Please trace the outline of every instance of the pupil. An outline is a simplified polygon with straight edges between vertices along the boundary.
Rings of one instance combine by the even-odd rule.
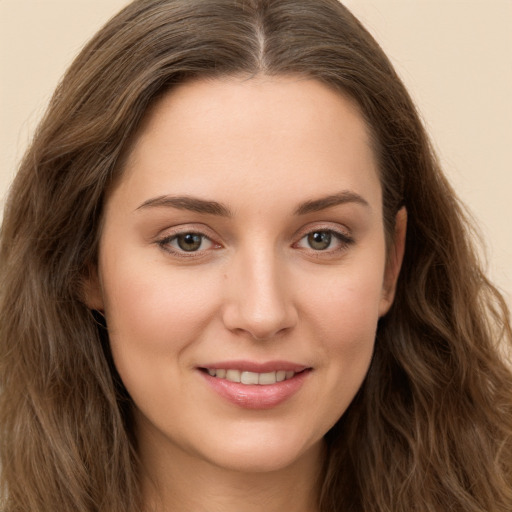
[[[331,233],[323,231],[325,232],[314,232],[308,235],[308,242],[310,246],[314,249],[319,250],[324,250],[328,248],[331,242]]]
[[[177,238],[178,246],[183,250],[188,252],[195,251],[199,249],[201,245],[202,239],[201,235],[192,233],[188,233],[183,235],[179,235]]]

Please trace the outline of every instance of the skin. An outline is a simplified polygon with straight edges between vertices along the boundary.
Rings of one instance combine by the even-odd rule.
[[[115,365],[134,402],[135,430],[143,467],[143,489],[147,505],[159,510],[236,511],[270,510],[316,511],[317,481],[324,455],[323,436],[346,410],[366,375],[372,357],[377,321],[391,306],[403,251],[406,212],[399,211],[393,249],[387,252],[382,214],[382,191],[366,125],[353,102],[316,81],[298,77],[259,77],[248,80],[238,78],[194,81],[173,89],[148,112],[127,158],[123,176],[107,199],[97,272],[86,289],[89,307],[105,312]],[[299,391],[277,406],[259,411],[238,406],[213,392],[198,367],[225,360],[290,361],[310,368]],[[165,195],[219,202],[226,211],[190,211],[190,204],[161,200]],[[199,250],[186,252],[180,249],[178,234],[201,233]],[[315,232],[332,240],[319,249],[308,235]]]

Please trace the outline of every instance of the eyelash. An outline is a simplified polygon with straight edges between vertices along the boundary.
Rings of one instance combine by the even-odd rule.
[[[316,257],[326,257],[335,255],[346,250],[350,245],[354,244],[354,239],[345,233],[329,228],[323,228],[321,227],[304,232],[298,241],[293,244],[292,247],[305,250],[309,252]],[[199,258],[205,256],[207,251],[211,249],[217,249],[223,246],[213,241],[211,237],[199,231],[189,230],[184,230],[164,237],[156,241],[156,244],[165,251],[174,256],[185,258]],[[329,245],[326,249],[303,248],[299,247],[300,242],[315,234],[329,235]],[[201,238],[200,246],[198,250],[187,251],[179,248],[173,247],[171,243],[177,241],[180,236],[185,236],[187,235],[193,235]],[[206,240],[213,246],[206,249],[200,249]],[[334,248],[329,248],[333,241],[336,241],[338,246]]]

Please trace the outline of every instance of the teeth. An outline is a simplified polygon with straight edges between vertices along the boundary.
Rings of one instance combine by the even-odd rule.
[[[276,372],[276,381],[279,382],[280,382],[286,379],[286,371],[282,370]]]
[[[234,370],[230,369],[226,371],[226,379],[232,382],[239,383],[241,382],[241,372],[238,370]]]
[[[276,383],[277,380],[276,375],[277,372],[269,372],[267,373],[263,373],[259,374],[259,384],[263,385]]]
[[[246,384],[258,384],[259,378],[258,374],[253,372],[245,371],[244,370],[241,374],[241,383]]]
[[[224,379],[232,382],[245,384],[248,385],[271,385],[292,378],[295,374],[295,372],[282,370],[264,373],[260,373],[230,369],[207,369],[208,374],[213,377]]]

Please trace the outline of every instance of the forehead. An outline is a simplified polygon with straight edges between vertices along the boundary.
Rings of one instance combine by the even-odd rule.
[[[380,202],[380,182],[368,128],[355,103],[344,95],[315,80],[301,77],[273,77],[259,76],[248,80],[237,77],[188,82],[169,91],[153,105],[143,120],[125,162],[121,188],[128,186],[142,195],[152,196],[164,193],[193,193],[199,189],[220,199],[234,188],[264,194],[269,191],[302,200],[301,194],[312,196],[326,194],[326,188],[352,189],[369,194],[372,202]]]

